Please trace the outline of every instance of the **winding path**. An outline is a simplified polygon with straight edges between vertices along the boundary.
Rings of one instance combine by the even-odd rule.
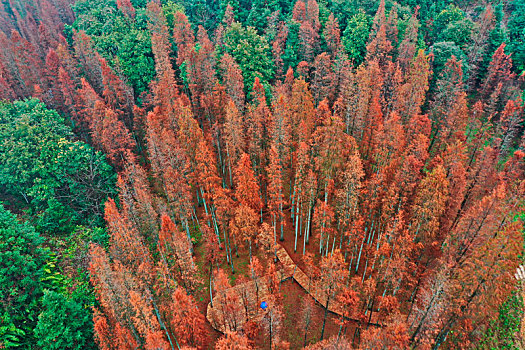
[[[266,313],[259,308],[259,303],[267,298],[269,293],[267,285],[267,278],[263,277],[256,283],[251,281],[231,287],[228,291],[235,291],[237,295],[241,295],[242,308],[236,311],[232,310],[227,310],[221,302],[221,298],[214,298],[214,305],[208,304],[206,317],[214,328],[223,333],[228,330],[240,330],[248,320],[259,321]],[[322,306],[326,305],[326,293],[321,289],[311,284],[309,278],[294,262],[284,247],[279,245],[276,252],[277,257],[284,267],[279,272],[282,281],[291,277],[309,294]],[[328,308],[329,311],[340,316],[342,315],[342,306],[336,299],[332,299]]]

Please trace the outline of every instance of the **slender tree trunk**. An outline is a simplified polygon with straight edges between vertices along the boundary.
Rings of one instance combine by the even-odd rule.
[[[320,236],[319,248],[319,252],[322,256],[323,242],[323,233],[325,225],[324,221],[325,213],[326,215],[325,210],[327,203],[328,198],[328,194],[326,190],[327,186],[325,183],[325,189],[324,187],[325,194],[325,198],[324,200],[325,204],[325,208],[323,208],[323,211]]]
[[[223,232],[224,236],[224,243],[226,252],[227,262],[228,263],[230,263],[230,257],[228,251],[229,247],[229,243],[227,239],[226,232],[226,228]]]
[[[307,224],[306,239],[306,243],[309,243],[309,240],[311,228],[311,222],[313,207],[313,205],[309,203],[308,208],[308,213]]]
[[[281,235],[283,241],[284,239],[284,225],[283,218],[284,220],[283,205],[281,201],[280,206],[280,215],[279,219],[281,231]]]
[[[376,298],[372,297],[372,303],[370,309],[370,313],[367,325],[367,329],[370,324],[372,318],[372,314],[374,310],[374,303],[375,299]]]
[[[220,144],[220,137],[219,133],[216,133],[216,141],[219,160],[220,169],[221,173],[221,178],[224,185],[224,163],[222,155],[222,152]]]
[[[272,213],[273,224],[274,232],[274,262],[277,262],[277,247],[276,230],[276,220],[275,213]]]
[[[193,246],[189,229],[189,227],[188,223],[186,219],[185,218],[183,222],[187,235],[188,243],[190,255],[193,255]]]
[[[212,278],[212,274],[213,264],[210,263],[209,278],[209,284],[210,300],[210,304],[213,309],[213,303],[212,286],[212,281],[211,283]]]
[[[322,330],[320,341],[324,339],[324,334],[326,321],[328,309],[330,299],[330,295],[331,291],[330,290],[327,296],[327,300],[324,314]]]
[[[307,235],[305,235],[307,234],[303,235],[303,255],[305,254],[306,244],[307,239]]]
[[[206,202],[202,188],[199,188],[201,195],[202,201],[204,205],[205,211],[207,218],[209,217],[208,207]],[[210,223],[209,219],[207,219],[208,221],[208,226],[211,226]]]
[[[233,261],[231,249],[231,242],[229,232],[227,235],[228,249],[227,254],[229,251],[229,256],[230,264],[232,272],[233,275],[235,272]],[[227,231],[226,229],[225,231]]]
[[[299,222],[298,224],[299,218],[298,206],[296,202],[296,206],[295,223],[295,241],[297,241],[298,232],[299,228]]]
[[[363,240],[360,248],[356,265],[356,272],[357,274],[360,262],[361,255],[364,243],[366,239],[366,232],[367,228],[365,226],[365,230]]]
[[[153,298],[150,295],[150,299],[154,308],[156,316],[160,326],[164,331],[170,344],[171,350],[174,350],[173,344],[171,338],[167,329],[162,319],[157,306]],[[178,349],[180,350],[180,347],[176,338],[175,337],[175,341]]]
[[[228,159],[228,167],[230,184],[230,186],[228,187],[233,188],[232,172],[231,169],[231,158],[229,152],[229,147],[226,147]]]
[[[297,212],[295,217],[296,221],[295,228],[294,252],[298,251],[297,250],[298,233],[300,232],[300,228],[298,223],[299,217],[298,213]],[[299,206],[298,205],[296,210],[298,211]],[[298,202],[297,204],[299,204]]]
[[[249,240],[249,259],[251,265],[252,263],[252,243],[250,238]]]
[[[295,199],[296,187],[294,183],[293,190],[293,195],[292,193],[290,194],[291,210],[291,218],[293,224],[294,216]],[[290,186],[292,186],[292,180],[290,180]]]
[[[270,309],[270,324],[269,331],[270,331],[269,333],[270,337],[269,342],[270,340],[270,350],[272,350],[272,341],[273,333],[272,335],[273,331],[273,321],[272,312]]]
[[[326,246],[325,250],[324,255],[327,256],[329,248],[330,235],[331,234],[327,233],[326,242]]]
[[[365,265],[363,273],[362,282],[363,283],[365,279],[367,269],[368,265],[368,256],[365,261]]]
[[[304,343],[303,347],[306,347],[307,337],[307,333],[309,325],[309,321],[306,325],[305,329],[304,338]]]
[[[221,243],[220,232],[219,227],[217,223],[217,219],[216,217],[215,210],[213,207],[211,211],[212,213],[212,219],[214,228],[218,241],[220,247]]]

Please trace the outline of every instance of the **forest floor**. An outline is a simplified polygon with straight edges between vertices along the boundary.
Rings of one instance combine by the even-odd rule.
[[[304,340],[305,330],[301,326],[301,314],[303,307],[304,298],[311,298],[301,286],[294,279],[288,279],[281,284],[281,292],[283,296],[283,306],[284,312],[283,325],[280,334],[280,338],[290,344],[290,349],[301,349],[304,345]],[[324,308],[319,304],[315,302],[313,311],[312,320],[307,333],[307,345],[318,342],[320,339],[324,313]],[[339,326],[336,322],[339,317],[334,314],[329,312],[327,315],[324,338],[326,339],[339,333]],[[257,349],[269,349],[269,344],[268,337],[264,331],[260,331],[255,344]],[[347,328],[347,335],[353,334],[353,329]]]
[[[283,307],[284,315],[282,328],[279,338],[290,343],[290,349],[301,349],[304,345],[305,330],[300,326],[303,307],[304,298],[313,298],[295,279],[289,278],[281,283],[281,293],[283,297]],[[277,230],[278,243],[288,254],[299,269],[306,271],[306,266],[303,261],[303,237],[298,237],[297,252],[294,253],[295,233],[288,210],[285,214],[284,241],[279,241],[280,229]],[[231,268],[225,259],[220,267],[230,276],[230,281],[233,286],[251,279],[249,271],[249,258],[247,249],[240,248],[237,255],[232,251],[235,273],[231,274]],[[202,244],[197,244],[195,248],[196,261],[203,281],[203,286],[197,297],[200,310],[206,315],[209,301],[210,302],[208,269],[204,267],[203,250]],[[307,333],[307,344],[312,344],[320,340],[322,326],[324,314],[324,307],[319,303],[315,301],[312,320]],[[330,311],[327,315],[324,338],[326,339],[339,333],[339,326],[336,322],[340,317]],[[257,349],[269,349],[268,335],[260,328],[255,344]],[[214,349],[213,345],[222,333],[213,328],[207,320],[206,324],[209,336],[209,349]],[[306,251],[311,253],[318,258],[318,246],[312,236],[310,242],[306,247]],[[268,255],[261,249],[254,249],[253,254],[258,257],[263,265],[267,265]],[[346,331],[347,336],[351,338],[356,326],[351,324]],[[280,261],[277,268],[282,267]],[[266,222],[270,218],[264,217]]]

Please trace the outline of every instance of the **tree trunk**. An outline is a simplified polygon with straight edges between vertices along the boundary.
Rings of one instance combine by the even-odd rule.
[[[212,274],[213,264],[210,264],[209,277],[209,284],[210,300],[210,304],[213,309],[213,301],[212,288],[212,284],[211,282],[212,278]]]
[[[307,337],[307,333],[309,325],[308,322],[305,328],[304,339],[304,343],[303,347],[306,347]]]
[[[324,334],[326,321],[328,309],[330,297],[330,294],[327,295],[327,300],[324,314],[322,330],[320,341],[324,339]]]

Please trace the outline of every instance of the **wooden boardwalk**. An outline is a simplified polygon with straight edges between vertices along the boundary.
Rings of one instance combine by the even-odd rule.
[[[221,332],[241,330],[248,320],[260,321],[266,313],[260,308],[260,304],[263,300],[269,302],[269,296],[270,294],[268,277],[264,276],[256,281],[252,280],[247,282],[236,285],[222,292],[218,295],[214,296],[213,306],[208,302],[206,317],[213,327]],[[277,276],[280,278],[281,282],[291,277],[290,269],[285,267],[277,272]]]
[[[326,293],[318,286],[311,281],[307,274],[298,267],[294,262],[286,250],[283,246],[279,246],[277,253],[278,258],[284,266],[288,266],[288,270],[289,269],[293,270],[292,276],[297,283],[321,305],[325,308],[327,297]],[[334,298],[329,301],[328,311],[332,312],[338,315],[342,315],[343,306]]]
[[[268,284],[268,279],[266,276],[256,281],[251,281],[234,286],[225,291],[219,296],[214,297],[214,305],[208,304],[206,317],[213,327],[222,332],[240,330],[248,320],[258,321],[266,314],[260,307],[260,302],[267,300],[269,295]],[[326,294],[323,289],[311,282],[307,274],[296,265],[284,247],[279,245],[276,252],[277,257],[283,266],[278,273],[282,281],[291,277],[309,294],[323,307],[326,305]],[[343,308],[336,298],[332,298],[329,303],[328,311],[341,316]],[[223,301],[227,298],[238,298],[236,303],[228,303],[239,305],[234,309],[227,309]]]

